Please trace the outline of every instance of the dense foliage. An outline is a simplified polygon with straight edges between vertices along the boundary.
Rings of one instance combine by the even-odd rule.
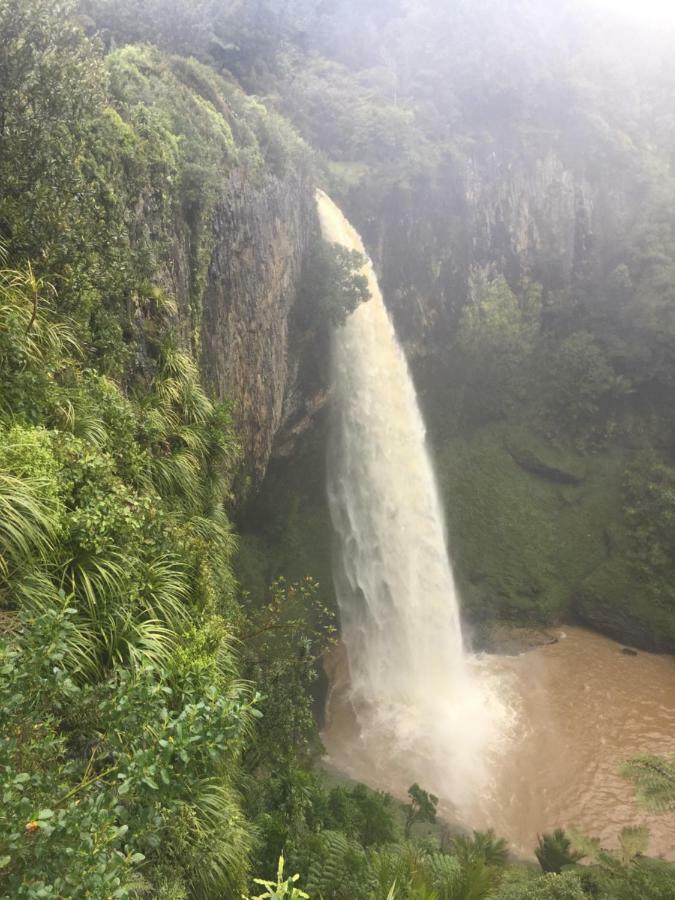
[[[2,59],[0,342],[0,604],[2,739],[1,894],[8,897],[238,896],[248,883],[249,860],[261,841],[252,820],[275,804],[274,789],[263,782],[260,769],[275,744],[307,766],[300,734],[315,735],[304,686],[313,676],[321,635],[301,631],[316,591],[311,583],[297,590],[299,615],[287,637],[254,647],[249,636],[266,629],[269,606],[239,604],[231,564],[236,542],[227,516],[239,452],[228,408],[206,396],[192,353],[209,246],[216,182],[237,166],[252,180],[283,165],[301,165],[302,143],[237,88],[190,60],[170,59],[149,48],[126,48],[104,57],[100,44],[83,33],[72,4],[8,2],[0,4]],[[168,267],[177,221],[191,247],[188,309],[179,318]],[[306,667],[287,684],[281,666],[282,646],[290,658],[307,653]],[[254,722],[266,713],[266,741],[257,738]],[[288,606],[276,591],[275,608]]]

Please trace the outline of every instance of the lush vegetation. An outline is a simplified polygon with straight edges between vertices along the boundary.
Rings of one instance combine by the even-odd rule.
[[[668,372],[636,359],[648,334],[634,332],[628,307],[606,308],[594,292],[570,315],[571,297],[554,298],[539,285],[526,282],[513,291],[502,278],[478,286],[475,304],[462,313],[449,353],[425,374],[431,398],[438,398],[438,384],[456,385],[449,410],[447,400],[431,399],[430,415],[436,423],[440,466],[448,498],[452,497],[451,528],[466,597],[481,616],[497,608],[504,617],[552,619],[577,611],[621,638],[650,648],[672,649],[675,630],[670,539],[671,419],[662,404],[670,391]],[[662,318],[656,317],[653,324],[663,345],[671,341]],[[633,622],[633,628],[613,626],[620,613]],[[645,308],[656,303],[654,296],[642,293],[638,302]],[[486,541],[493,550],[484,556],[478,550]]]
[[[194,359],[217,184],[236,168],[251,181],[305,164],[306,150],[297,136],[234,86],[192,60],[164,57],[156,49],[127,47],[105,56],[97,39],[85,36],[72,3],[8,2],[0,4],[2,56],[0,343],[0,611],[2,720],[1,894],[8,897],[237,896],[247,888],[253,860],[276,859],[307,803],[293,785],[309,775],[317,740],[307,685],[316,677],[316,657],[331,635],[330,616],[321,608],[313,580],[280,586],[249,599],[239,596],[231,567],[236,541],[228,516],[240,454],[228,407],[207,397]],[[176,237],[190,246],[187,295],[179,296],[169,274]],[[339,315],[339,288],[323,319]],[[278,797],[288,793],[287,816]]]
[[[544,835],[537,850],[542,868],[511,862],[505,842],[491,832],[455,835],[436,825],[436,798],[413,784],[407,805],[357,784],[332,786],[314,768],[321,748],[314,711],[321,653],[336,639],[328,593],[325,511],[307,502],[322,473],[297,457],[295,484],[272,470],[256,516],[268,518],[267,529],[240,542],[231,524],[243,456],[228,404],[209,395],[199,368],[201,315],[220,187],[234,173],[248,186],[309,168],[344,197],[362,190],[372,203],[392,189],[409,191],[459,152],[448,126],[487,130],[497,114],[525,121],[533,77],[524,56],[509,52],[514,30],[501,18],[502,37],[487,69],[469,3],[446,15],[435,4],[417,3],[409,15],[398,2],[287,3],[0,0],[0,877],[0,896],[10,898],[236,898],[240,896],[465,900],[535,898],[666,899],[672,895],[673,866],[648,858],[644,831],[625,832],[616,856],[579,835]],[[672,383],[669,308],[673,244],[666,212],[652,227],[640,220],[607,282],[623,301],[610,309],[606,289],[572,298],[537,281],[488,277],[477,283],[474,305],[457,311],[457,336],[446,356],[434,360],[433,383],[454,384],[453,403],[433,416],[443,471],[469,536],[458,556],[467,573],[477,566],[471,540],[508,552],[486,529],[519,525],[513,539],[528,551],[524,566],[484,557],[481,582],[490,590],[468,599],[483,612],[499,578],[498,611],[556,615],[580,582],[606,596],[618,576],[574,518],[574,492],[589,479],[583,514],[591,524],[612,516],[624,584],[647,583],[644,617],[668,635],[672,626],[673,466],[665,451],[671,419],[658,416]],[[368,297],[359,258],[316,242],[305,262],[295,312],[321,366],[324,334]],[[641,797],[655,809],[673,809],[673,762],[644,756],[626,767]],[[561,577],[539,542],[553,540],[541,522],[552,503],[570,509],[568,544]],[[535,476],[541,480],[540,513],[523,517],[521,506]],[[467,497],[467,470],[485,467],[484,494]],[[569,80],[556,86],[567,109],[581,89]],[[630,453],[612,443],[616,434],[645,437]],[[639,402],[654,413],[630,429]],[[288,484],[298,492],[288,512]],[[611,111],[614,97],[597,100]]]

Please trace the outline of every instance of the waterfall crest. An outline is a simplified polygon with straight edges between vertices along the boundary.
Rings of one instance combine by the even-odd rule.
[[[328,499],[336,538],[335,583],[340,610],[342,639],[347,652],[351,702],[358,718],[363,753],[376,746],[401,759],[426,788],[451,799],[454,806],[467,808],[487,784],[486,754],[498,735],[499,709],[491,692],[474,671],[464,648],[458,598],[448,553],[442,508],[426,443],[424,425],[407,362],[386,309],[372,264],[368,258],[363,271],[367,277],[372,298],[358,308],[335,333],[333,352],[333,417],[328,466]],[[323,239],[366,254],[361,238],[336,205],[322,192],[316,193]]]

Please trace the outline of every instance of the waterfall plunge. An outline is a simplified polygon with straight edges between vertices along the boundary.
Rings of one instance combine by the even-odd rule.
[[[371,295],[336,332],[334,343],[334,418],[330,443],[328,487],[330,510],[337,541],[335,580],[349,669],[350,701],[358,719],[360,751],[394,766],[403,765],[411,779],[449,801],[466,817],[489,784],[488,756],[498,742],[506,713],[493,690],[464,651],[457,593],[448,556],[442,510],[425,440],[425,430],[407,363],[385,307],[371,261],[364,266]],[[317,197],[323,239],[366,254],[360,237],[335,204],[321,191]]]

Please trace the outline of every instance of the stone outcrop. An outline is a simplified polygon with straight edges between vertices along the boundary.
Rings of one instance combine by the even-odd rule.
[[[652,622],[648,622],[615,603],[581,591],[575,599],[575,612],[581,623],[606,635],[621,643],[628,643],[632,647],[651,652],[675,654],[675,640],[665,629],[659,629]]]
[[[362,231],[381,275],[384,296],[395,317],[398,330],[413,353],[428,353],[446,344],[460,309],[470,301],[484,274],[502,274],[514,288],[525,274],[553,289],[570,288],[589,271],[617,235],[623,233],[640,203],[646,185],[630,173],[593,172],[551,140],[541,136],[527,141],[513,138],[497,145],[488,141],[461,155],[446,158],[429,181],[392,189],[382,194],[361,191],[347,198],[348,211]]]
[[[270,176],[260,185],[252,185],[238,172],[228,179],[215,216],[214,245],[205,287],[201,320],[201,362],[206,381],[218,396],[231,401],[249,473],[256,481],[262,477],[270,457],[275,436],[293,410],[286,401],[293,394],[301,404],[303,397],[302,387],[293,382],[297,367],[290,357],[292,341],[292,311],[304,256],[316,225],[312,186],[299,174],[283,180]]]

